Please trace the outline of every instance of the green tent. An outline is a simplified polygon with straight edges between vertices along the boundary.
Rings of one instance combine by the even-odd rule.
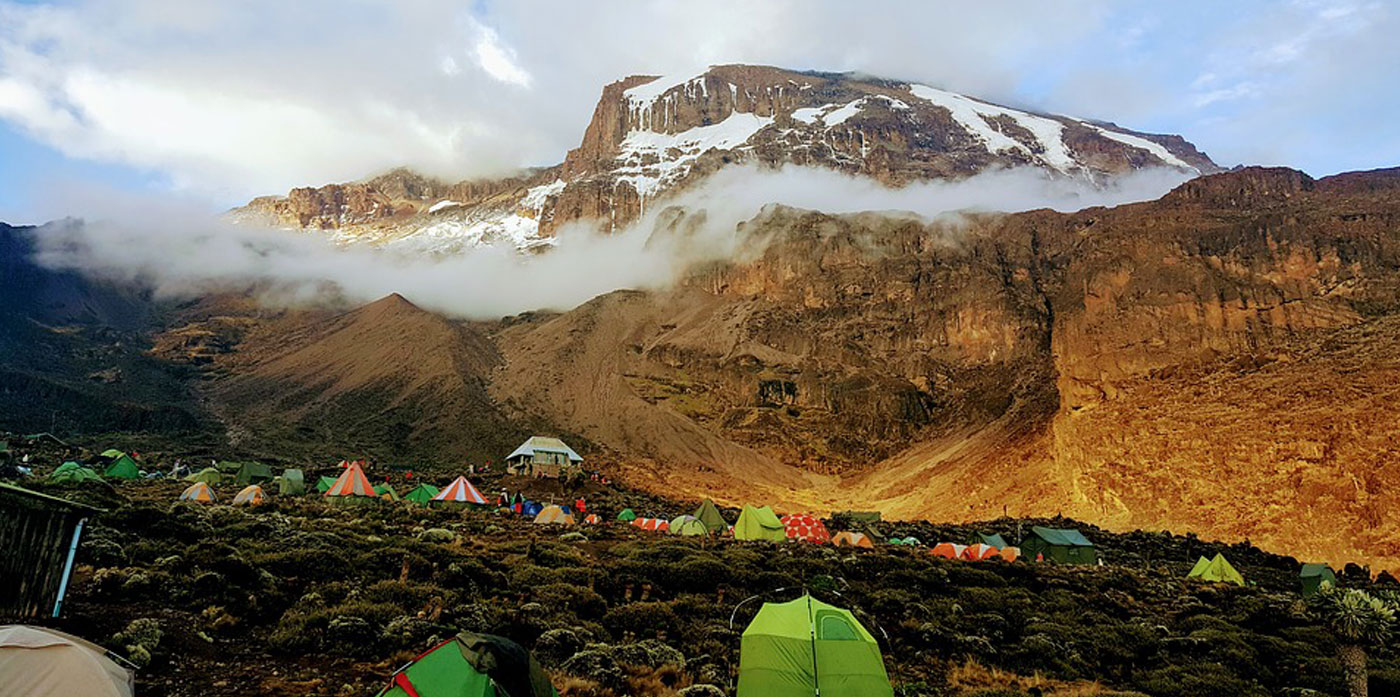
[[[710,532],[719,533],[727,530],[728,524],[721,512],[711,499],[705,499],[692,516],[699,520]]]
[[[979,532],[974,535],[969,544],[983,544],[1000,549],[1009,546],[1004,537],[997,533],[988,534]]]
[[[122,451],[114,449],[109,449],[102,452],[100,456],[107,459],[114,459],[125,454]]]
[[[222,482],[223,476],[217,468],[213,467],[209,467],[197,472],[186,476],[183,480],[191,482],[202,482],[210,486],[216,486]]]
[[[1030,535],[1021,546],[1021,557],[1033,560],[1040,556],[1045,560],[1059,563],[1094,564],[1098,560],[1096,551],[1092,543],[1078,531],[1073,529],[1058,529],[1034,526]]]
[[[669,523],[668,532],[673,535],[688,536],[704,536],[709,534],[710,530],[700,519],[694,516],[687,515],[683,515],[672,519]]]
[[[102,477],[97,474],[93,469],[85,467],[75,462],[70,461],[62,464],[49,476],[50,483],[69,484],[76,484],[89,481],[103,481]]]
[[[463,632],[439,644],[395,672],[378,697],[557,697],[557,693],[539,665],[527,651],[513,641],[493,635]]]
[[[873,637],[849,611],[818,601],[808,594],[788,603],[765,603],[742,635],[737,697],[810,697],[815,694],[825,697],[891,697],[893,693],[878,645]]]
[[[782,542],[787,539],[785,526],[769,506],[755,507],[745,503],[734,527],[734,535],[736,540],[762,540]]]
[[[218,461],[215,466],[221,473],[233,476],[239,472],[244,463],[237,461]]]
[[[236,471],[235,482],[240,485],[245,486],[252,484],[258,484],[267,482],[273,479],[273,474],[270,466],[263,463],[255,462],[243,462]]]
[[[441,491],[436,487],[426,483],[421,483],[402,498],[414,502],[426,505]]]
[[[374,487],[373,490],[376,496],[396,501],[400,500],[400,497],[394,489],[388,484],[384,483]]]
[[[1334,587],[1338,584],[1335,572],[1327,564],[1317,563],[1304,563],[1299,574],[1303,595],[1313,595],[1319,591],[1323,583],[1327,583]]]
[[[1213,559],[1209,560],[1202,556],[1189,573],[1187,578],[1199,578],[1206,581],[1217,582],[1227,582],[1242,586],[1246,585],[1243,577],[1226,559],[1223,554],[1217,553]]]
[[[637,515],[629,508],[624,508],[617,516],[617,521],[627,522],[631,522],[637,519]]]
[[[104,472],[104,477],[128,480],[141,479],[141,474],[139,468],[135,461],[128,454],[122,454],[115,458]]]
[[[306,492],[305,480],[303,471],[299,469],[286,469],[278,479],[278,490],[280,495],[300,495]]]
[[[335,477],[321,476],[318,480],[316,487],[316,490],[320,493],[324,493],[330,489],[335,483],[337,479]]]

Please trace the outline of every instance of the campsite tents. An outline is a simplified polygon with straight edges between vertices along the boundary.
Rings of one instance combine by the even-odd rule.
[[[543,509],[543,505],[534,501],[527,500],[522,505],[522,515],[533,517],[539,514]]]
[[[359,463],[353,463],[344,469],[341,474],[323,495],[330,502],[340,505],[347,505],[360,504],[377,501],[378,496]]]
[[[1020,554],[1020,548],[1013,546],[1008,546],[1000,549],[999,555],[1004,561],[1013,562],[1019,558]]]
[[[464,632],[437,645],[398,670],[391,677],[389,683],[376,697],[528,697],[557,697],[557,693],[538,664],[523,647],[510,640],[493,635]]]
[[[745,504],[742,509],[734,528],[735,539],[743,541],[763,540],[777,542],[781,542],[787,539],[786,528],[769,506],[758,507]]]
[[[198,472],[187,475],[184,479],[185,481],[203,483],[212,486],[222,483],[223,476],[216,467],[208,467]]]
[[[306,489],[305,481],[303,472],[299,469],[286,469],[280,477],[278,485],[278,493],[282,495],[300,495],[305,493]]]
[[[961,558],[972,561],[977,561],[1000,558],[999,548],[984,544],[978,544],[968,545],[962,552]]]
[[[440,492],[438,488],[426,483],[421,483],[416,487],[403,497],[406,500],[425,505],[431,502]]]
[[[657,518],[637,518],[631,522],[632,525],[644,530],[665,532],[669,530],[669,522],[663,519]]]
[[[786,603],[765,603],[742,634],[737,697],[809,697],[814,694],[830,697],[889,697],[893,694],[878,645],[873,637],[849,611],[819,601],[807,595]]]
[[[108,657],[106,649],[74,636],[51,629],[19,625],[0,626],[0,676],[4,684],[4,694],[31,697],[131,697],[134,693],[134,675]]]
[[[571,525],[575,523],[574,516],[558,505],[551,505],[542,509],[535,517],[533,522],[537,524],[550,524]]]
[[[102,475],[108,478],[131,480],[140,479],[142,475],[136,462],[128,454],[121,454],[111,462]]]
[[[831,541],[834,546],[849,546],[867,548],[873,548],[874,544],[868,535],[857,532],[842,531],[837,533],[833,536]]]
[[[1009,545],[1002,535],[995,533],[979,533],[974,534],[972,538],[969,542],[969,545],[982,544],[1000,549],[1009,546]]]
[[[400,500],[399,496],[392,486],[387,483],[383,483],[373,488],[375,495],[382,499],[394,501]]]
[[[589,525],[596,525],[601,523],[601,518],[598,514],[590,513],[585,516],[582,522]]]
[[[1214,558],[1208,560],[1202,556],[1188,574],[1188,578],[1198,578],[1205,581],[1218,582],[1228,582],[1241,586],[1245,586],[1245,580],[1221,553],[1217,553]]]
[[[1075,529],[1058,529],[1036,526],[1032,530],[1031,536],[1027,538],[1021,546],[1021,554],[1035,560],[1039,556],[1045,560],[1060,563],[1093,564],[1098,560],[1094,545]]]
[[[316,486],[317,492],[323,494],[331,488],[335,483],[337,478],[326,476],[319,476]]]
[[[50,483],[65,484],[76,484],[89,481],[103,481],[101,476],[96,473],[93,469],[82,466],[75,462],[68,461],[62,464],[49,476]]]
[[[459,476],[450,484],[439,491],[433,499],[435,505],[447,505],[457,507],[469,505],[486,505],[490,502],[463,476]]]
[[[728,524],[721,512],[712,500],[706,498],[693,514],[710,532],[715,533],[722,532],[728,528]]]
[[[784,526],[786,538],[818,544],[829,542],[830,534],[821,520],[808,514],[790,514],[780,519]]]
[[[929,552],[935,556],[950,559],[961,559],[966,546],[957,544],[944,542],[934,545]]]
[[[232,505],[248,505],[253,506],[260,505],[267,502],[268,498],[261,486],[254,484],[246,487],[238,492],[232,501]]]
[[[617,516],[616,520],[623,522],[631,522],[636,520],[638,516],[629,508],[624,508]]]
[[[208,484],[201,482],[196,482],[185,489],[178,499],[181,501],[190,501],[198,503],[213,503],[216,501],[214,493]]]
[[[1319,563],[1304,563],[1299,574],[1303,595],[1312,595],[1318,592],[1324,582],[1333,586],[1337,586],[1337,578],[1335,572],[1325,564]]]
[[[253,462],[242,462],[236,472],[235,481],[239,485],[258,484],[272,480],[273,476],[271,468],[267,465],[263,463]]]
[[[698,517],[689,515],[681,515],[668,522],[668,530],[670,534],[684,536],[704,536],[709,534],[710,530]]]

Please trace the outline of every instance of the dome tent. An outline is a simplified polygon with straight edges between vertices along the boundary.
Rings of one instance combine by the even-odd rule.
[[[786,528],[769,506],[756,507],[745,503],[734,527],[734,538],[742,541],[763,540],[777,542],[782,542],[787,539]]]
[[[830,697],[892,697],[893,692],[877,642],[849,611],[804,595],[788,603],[765,603],[742,634],[737,697],[809,697],[814,694]]]
[[[463,632],[432,648],[395,672],[387,685],[376,697],[557,697],[557,693],[537,662],[523,647],[508,639],[492,635]]]
[[[50,629],[20,625],[0,626],[0,674],[3,678],[5,694],[29,697],[131,697],[134,693],[134,679],[132,673],[109,658],[105,649],[77,637]]]

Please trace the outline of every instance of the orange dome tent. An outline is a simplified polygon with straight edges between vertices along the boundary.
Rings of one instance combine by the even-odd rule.
[[[653,531],[665,532],[669,530],[669,522],[663,519],[657,518],[637,518],[631,524],[644,530]]]
[[[590,513],[592,514],[587,514],[583,520],[584,524],[592,525],[596,525],[601,523],[601,519],[599,515],[595,513]]]
[[[957,544],[944,542],[934,546],[930,551],[932,555],[950,559],[960,559],[966,546]]]
[[[963,551],[961,558],[972,561],[978,561],[996,558],[1000,556],[1000,549],[989,545],[979,543],[967,546]]]
[[[541,510],[541,512],[535,516],[534,523],[539,524],[552,524],[573,525],[575,522],[573,515],[565,512],[564,509],[557,505],[550,505]]]
[[[1000,549],[1000,556],[1004,561],[1013,562],[1019,558],[1020,551],[1018,547],[1008,546]]]
[[[267,502],[268,497],[260,486],[256,485],[249,485],[237,493],[232,502],[233,505],[249,505],[254,506],[263,504]]]
[[[868,535],[862,533],[843,531],[835,534],[831,540],[832,544],[836,546],[849,546],[865,548],[873,548],[874,544]]]
[[[209,485],[203,482],[196,482],[190,486],[180,495],[179,500],[184,501],[191,501],[199,503],[214,503],[216,500],[213,490]]]
[[[821,520],[808,514],[790,514],[781,519],[785,529],[787,538],[791,540],[796,540],[820,544],[830,542],[830,534]]]

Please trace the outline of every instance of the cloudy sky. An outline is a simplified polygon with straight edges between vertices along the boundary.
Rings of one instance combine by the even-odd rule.
[[[403,163],[451,179],[500,174],[521,166],[554,164],[578,141],[603,84],[629,74],[671,74],[716,63],[743,62],[832,71],[854,71],[938,85],[1003,103],[1112,121],[1134,129],[1184,134],[1221,164],[1256,163],[1296,166],[1316,175],[1400,164],[1400,3],[1393,0],[1186,0],[1164,3],[1099,0],[1005,0],[989,3],[780,0],[679,1],[641,0],[81,0],[54,2],[0,0],[0,221],[33,222],[60,215],[71,192],[96,189],[147,196],[172,192],[217,209],[294,186],[351,180]]]

